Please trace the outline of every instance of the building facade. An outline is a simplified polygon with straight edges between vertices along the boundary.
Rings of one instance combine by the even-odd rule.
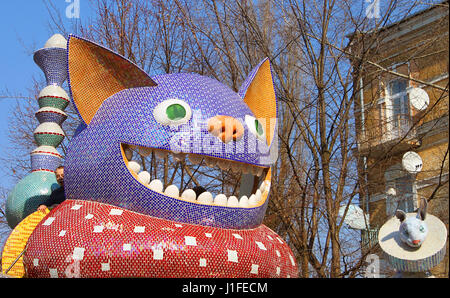
[[[359,159],[358,169],[361,188],[361,206],[370,216],[370,229],[362,232],[362,245],[369,247],[376,244],[377,230],[399,209],[412,213],[417,209],[420,198],[427,198],[429,202],[428,213],[435,215],[445,223],[448,231],[448,208],[449,204],[448,175],[449,98],[448,91],[449,55],[448,0],[441,3],[419,12],[398,22],[370,33],[363,33],[351,44],[351,52],[356,53],[365,53],[367,60],[362,71],[363,76],[355,82],[359,89],[359,95],[354,110],[357,138],[357,152]],[[431,272],[438,277],[448,276],[448,250],[447,257]],[[360,40],[371,41],[363,45]],[[417,91],[425,91],[419,97]],[[352,65],[357,67],[353,58]]]

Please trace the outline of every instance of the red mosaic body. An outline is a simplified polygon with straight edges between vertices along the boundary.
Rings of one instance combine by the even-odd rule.
[[[285,277],[298,277],[298,268],[288,245],[274,232],[265,225],[261,225],[254,229],[243,230],[225,229],[181,223],[140,214],[107,204],[83,200],[67,200],[50,212],[41,222],[30,237],[24,259],[26,273],[28,277],[83,277],[87,278],[110,277],[169,277],[173,278],[192,277],[206,278],[215,277],[224,278]]]

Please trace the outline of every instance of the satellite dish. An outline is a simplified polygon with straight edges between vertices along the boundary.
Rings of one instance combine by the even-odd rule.
[[[426,109],[428,107],[429,103],[429,97],[426,91],[420,88],[414,88],[409,92],[409,96],[410,104],[417,110],[422,111]]]
[[[360,230],[364,230],[369,227],[369,218],[367,214],[364,214],[363,210],[359,207],[355,205],[351,204],[348,206],[348,210],[346,215],[344,219],[344,222],[351,227],[351,228]],[[338,216],[343,217],[345,210],[347,206],[344,205],[339,208]],[[367,225],[366,227],[366,223],[367,221]]]
[[[423,164],[420,155],[415,152],[411,151],[408,151],[403,155],[402,162],[403,169],[410,173],[411,174],[415,174],[421,171]]]

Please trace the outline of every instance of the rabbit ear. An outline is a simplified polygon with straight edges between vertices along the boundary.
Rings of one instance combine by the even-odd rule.
[[[417,217],[422,220],[425,220],[426,216],[427,208],[427,200],[424,198],[422,198],[420,202],[420,206],[417,213]]]
[[[400,221],[401,222],[403,222],[404,221],[406,217],[406,213],[404,211],[400,210],[396,210],[395,215]]]

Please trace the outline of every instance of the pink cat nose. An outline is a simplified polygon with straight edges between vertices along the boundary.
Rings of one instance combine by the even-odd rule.
[[[415,245],[419,244],[420,242],[420,240],[414,240],[411,242]]]

